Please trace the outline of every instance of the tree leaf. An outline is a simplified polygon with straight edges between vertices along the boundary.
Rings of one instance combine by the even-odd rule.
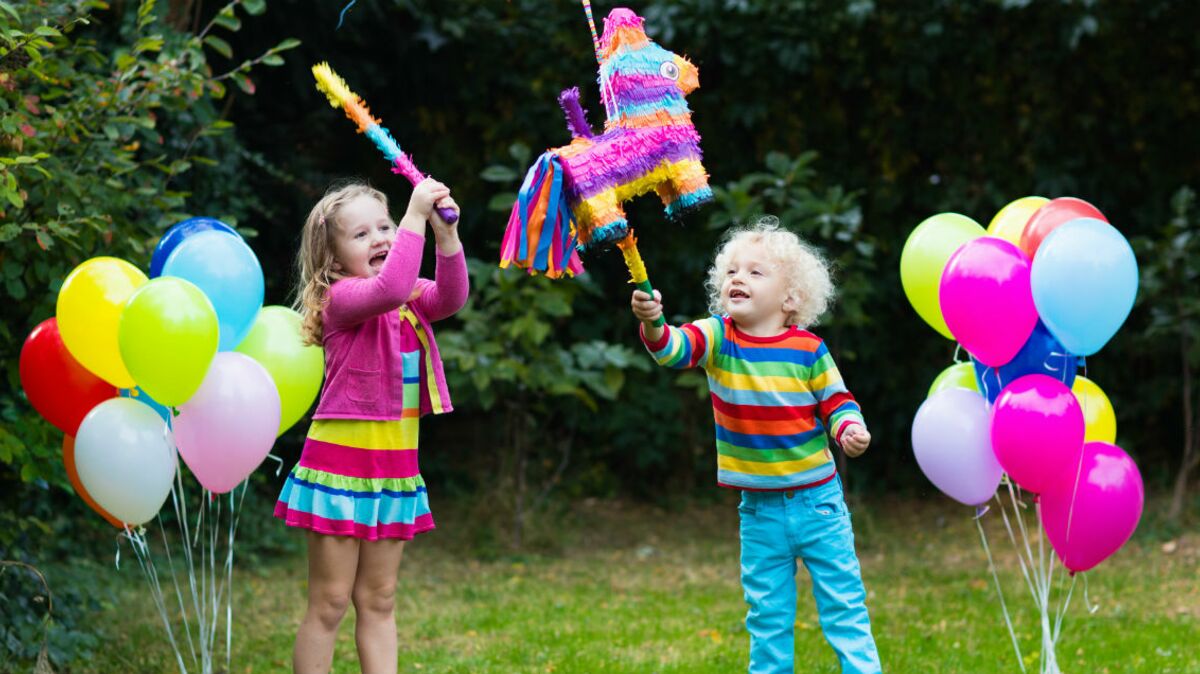
[[[213,35],[209,35],[204,38],[204,43],[223,56],[228,59],[232,58],[232,49],[228,42],[223,39]]]

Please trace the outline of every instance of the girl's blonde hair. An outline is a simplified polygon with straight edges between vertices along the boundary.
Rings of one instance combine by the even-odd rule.
[[[335,260],[334,236],[338,213],[345,204],[361,196],[369,196],[378,200],[387,208],[388,200],[384,193],[360,182],[333,185],[313,207],[307,217],[302,232],[300,248],[297,258],[298,281],[296,298],[293,307],[302,317],[301,336],[306,345],[321,345],[323,340],[322,310],[325,306],[330,286],[343,276],[333,269]]]
[[[783,275],[787,298],[791,300],[791,310],[786,312],[786,324],[806,328],[815,324],[827,309],[835,294],[829,264],[818,250],[805,242],[796,234],[781,227],[777,218],[768,215],[749,226],[730,229],[717,253],[705,284],[711,313],[721,315],[729,313],[723,303],[721,289],[735,249],[748,244],[759,244],[771,259],[766,262]]]

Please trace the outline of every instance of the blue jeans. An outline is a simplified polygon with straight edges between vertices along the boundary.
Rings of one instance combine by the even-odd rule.
[[[751,638],[749,672],[753,674],[774,674],[794,671],[794,626],[797,612],[796,559],[801,558],[810,574],[820,622],[826,638],[840,660],[843,673],[868,674],[882,671],[868,616],[860,567],[855,551],[849,512],[845,503],[839,476],[824,485],[790,492],[743,492],[740,506],[741,576],[746,602],[750,605],[745,622]]]

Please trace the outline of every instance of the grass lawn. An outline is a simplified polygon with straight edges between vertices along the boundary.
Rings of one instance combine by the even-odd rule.
[[[739,582],[737,516],[732,494],[722,495],[729,502],[671,511],[619,502],[585,501],[540,527],[540,538],[559,531],[547,552],[482,560],[471,551],[465,512],[435,502],[439,529],[410,543],[402,567],[397,611],[402,672],[587,673],[744,672],[749,640],[742,623],[745,611]],[[852,505],[873,625],[886,672],[1019,672],[970,510],[939,497],[926,500],[881,500]],[[1076,588],[1057,651],[1063,672],[1200,672],[1200,536],[1193,532],[1167,541],[1144,528],[1122,551],[1089,574],[1088,597],[1096,612],[1088,614],[1081,581]],[[291,642],[304,609],[306,563],[302,555],[236,566],[232,672],[290,672]],[[101,673],[172,672],[174,660],[136,564],[96,571],[119,577],[118,602],[95,620],[107,628],[106,646],[84,670]],[[1029,672],[1036,671],[1040,637],[1032,604],[998,514],[992,512],[984,520]],[[800,571],[800,614],[796,626],[798,672],[839,672],[819,627],[805,570]],[[338,637],[334,672],[357,672],[351,610]],[[250,512],[266,515],[267,507],[257,503]]]

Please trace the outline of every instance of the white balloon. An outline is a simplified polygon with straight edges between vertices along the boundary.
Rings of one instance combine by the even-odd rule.
[[[150,520],[159,512],[171,490],[177,465],[175,452],[165,422],[151,407],[130,398],[113,398],[100,403],[87,414],[80,426],[75,438],[75,462],[80,481],[96,503],[116,518],[130,525],[140,525]]]

